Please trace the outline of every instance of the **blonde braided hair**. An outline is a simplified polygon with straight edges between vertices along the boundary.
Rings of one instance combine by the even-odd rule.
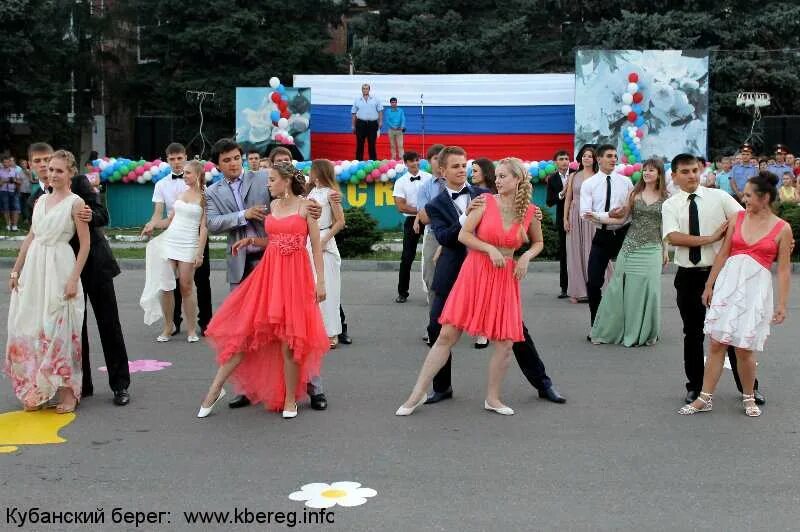
[[[204,211],[206,210],[205,179],[205,172],[202,163],[197,160],[190,160],[184,164],[184,172],[186,168],[191,168],[192,172],[197,176],[196,187],[200,193],[201,197],[201,205]]]
[[[528,208],[531,202],[532,188],[530,180],[530,175],[520,159],[512,157],[501,159],[498,166],[505,165],[513,176],[519,179],[514,200],[514,220],[519,223],[523,221]]]

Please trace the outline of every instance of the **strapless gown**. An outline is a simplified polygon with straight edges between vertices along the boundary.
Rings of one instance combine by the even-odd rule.
[[[315,293],[315,282],[306,246],[308,231],[306,219],[296,214],[280,218],[268,215],[264,223],[269,242],[262,259],[252,272],[228,297],[214,315],[206,330],[206,337],[217,352],[217,362],[222,365],[237,353],[243,353],[244,357],[231,376],[238,393],[243,393],[254,403],[263,403],[267,409],[278,411],[283,408],[285,396],[284,366],[281,344],[286,343],[292,351],[294,359],[300,367],[296,391],[297,401],[305,397],[307,384],[311,378],[319,375],[323,357],[329,349],[329,342]]]
[[[183,262],[194,262],[199,242],[199,229],[202,213],[202,206],[195,203],[188,203],[182,200],[176,200],[174,204],[174,216],[167,230],[164,232],[162,246],[165,258],[177,260]]]

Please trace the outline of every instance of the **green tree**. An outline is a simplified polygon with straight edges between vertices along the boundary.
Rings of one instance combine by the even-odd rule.
[[[258,2],[215,0],[203,1],[201,10],[194,0],[133,0],[118,3],[118,18],[140,26],[138,42],[144,62],[130,66],[128,75],[118,80],[115,88],[143,114],[171,115],[177,117],[175,137],[187,141],[197,133],[199,120],[197,104],[187,102],[186,90],[215,92],[215,100],[204,105],[204,132],[210,140],[234,134],[235,90],[236,86],[265,86],[272,75],[277,77],[290,86],[294,72],[328,73],[336,70],[337,58],[324,51],[330,39],[329,28],[339,24],[343,10],[341,3],[330,0],[306,0],[291,2],[264,0]],[[129,38],[136,44],[136,31],[129,31]],[[199,150],[199,143],[190,147]]]

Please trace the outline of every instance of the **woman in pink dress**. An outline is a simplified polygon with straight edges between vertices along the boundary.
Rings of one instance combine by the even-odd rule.
[[[705,368],[702,390],[697,400],[679,410],[680,414],[688,415],[712,410],[712,396],[722,372],[727,346],[734,346],[743,394],[742,399],[746,415],[752,417],[761,416],[761,410],[755,403],[753,392],[756,373],[756,358],[753,351],[762,351],[770,329],[770,322],[781,324],[785,319],[790,286],[790,257],[793,240],[791,226],[772,212],[771,206],[777,197],[777,176],[765,171],[749,179],[744,189],[743,198],[746,209],[729,217],[726,237],[709,275],[702,298],[708,309],[705,320],[704,331],[712,340]],[[778,263],[778,304],[773,308],[772,276],[769,269],[777,257]]]
[[[281,411],[284,418],[292,418],[297,416],[297,400],[303,397],[310,378],[319,374],[322,358],[329,348],[329,342],[318,304],[325,299],[325,279],[318,222],[309,212],[309,201],[302,199],[305,186],[305,176],[289,163],[278,163],[270,170],[268,186],[273,199],[265,223],[267,238],[244,238],[231,246],[234,254],[253,245],[266,248],[264,256],[256,268],[238,288],[231,293],[215,314],[206,331],[206,336],[217,352],[217,361],[220,367],[198,412],[198,417],[208,417],[217,401],[225,395],[223,385],[230,375],[239,390],[254,403],[263,402],[268,410]],[[316,278],[315,282],[306,248],[306,238],[310,238]]]
[[[446,302],[439,321],[443,326],[436,342],[429,352],[409,398],[395,413],[400,416],[409,415],[426,400],[426,392],[434,376],[447,360],[452,347],[464,331],[473,336],[485,336],[494,343],[494,351],[489,363],[487,392],[484,409],[511,416],[515,411],[501,402],[500,390],[510,359],[512,344],[523,339],[522,326],[522,307],[518,282],[525,277],[530,261],[544,249],[540,222],[533,218],[536,208],[530,201],[532,189],[528,173],[519,159],[508,158],[501,161],[496,172],[497,195],[485,194],[486,204],[471,211],[457,238],[468,248],[468,253]],[[513,253],[527,240],[531,247],[514,262]]]

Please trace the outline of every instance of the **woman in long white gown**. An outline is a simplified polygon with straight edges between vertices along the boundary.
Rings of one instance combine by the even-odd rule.
[[[77,217],[84,205],[83,199],[71,192],[71,179],[77,172],[76,160],[70,152],[59,150],[52,154],[48,167],[48,177],[52,192],[42,195],[36,203],[33,212],[31,229],[23,243],[10,275],[9,286],[11,293],[5,366],[6,374],[11,378],[15,393],[27,411],[38,409],[57,396],[57,413],[66,413],[74,411],[80,399],[82,386],[81,331],[85,307],[80,275],[89,254],[90,240],[88,225]],[[80,246],[77,259],[69,243],[77,231]]]
[[[175,328],[173,321],[175,277],[178,276],[183,304],[183,316],[187,324],[187,341],[191,343],[198,342],[197,327],[197,304],[194,286],[194,270],[203,263],[203,254],[207,237],[206,208],[203,166],[197,161],[190,161],[185,164],[183,177],[188,187],[176,200],[165,231],[148,243],[146,251],[146,280],[140,303],[145,313],[144,322],[149,325],[163,318],[164,326],[161,334],[155,340],[159,342],[166,342],[170,340]]]
[[[321,246],[323,253],[324,269],[327,295],[325,300],[319,304],[331,348],[335,348],[338,343],[338,336],[342,331],[342,327],[340,315],[341,277],[340,271],[341,259],[335,239],[335,235],[345,227],[345,218],[341,203],[332,201],[330,197],[334,190],[338,192],[339,188],[335,178],[334,164],[327,159],[317,159],[312,162],[308,187],[307,199],[314,200],[322,206],[322,212],[319,222]],[[310,241],[307,248],[311,254]]]

